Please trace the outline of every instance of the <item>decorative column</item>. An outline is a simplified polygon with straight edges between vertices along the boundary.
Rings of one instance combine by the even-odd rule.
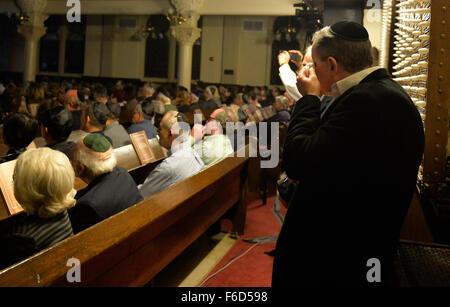
[[[190,90],[191,86],[192,64],[193,45],[200,36],[201,30],[197,27],[197,23],[200,16],[199,16],[198,12],[205,0],[171,0],[172,4],[176,7],[177,13],[184,17],[185,21],[183,23],[171,26],[171,34],[175,37],[179,44],[178,63],[178,85],[182,86]]]
[[[24,13],[28,16],[28,20],[18,27],[18,31],[25,39],[25,61],[24,82],[34,82],[38,65],[38,52],[39,40],[46,32],[46,27],[44,26],[44,22],[49,16],[43,13],[47,5],[47,0],[18,0],[19,4],[22,8]]]
[[[175,68],[176,56],[177,41],[175,37],[173,35],[169,35],[169,54],[168,73],[168,81],[171,82],[175,82],[176,78]]]

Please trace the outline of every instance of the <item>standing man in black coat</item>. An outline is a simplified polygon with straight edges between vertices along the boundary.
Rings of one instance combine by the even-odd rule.
[[[303,97],[296,103],[285,142],[283,160],[289,178],[301,181],[289,206],[277,243],[273,269],[272,286],[277,287],[360,287],[375,285],[389,286],[396,285],[393,264],[402,224],[414,192],[417,174],[424,150],[424,135],[422,122],[416,107],[400,85],[392,80],[385,69],[372,66],[371,44],[366,29],[357,23],[345,21],[322,29],[314,35],[312,53],[315,66],[303,68],[298,77],[298,86]],[[319,97],[321,93],[336,98],[321,119]]]

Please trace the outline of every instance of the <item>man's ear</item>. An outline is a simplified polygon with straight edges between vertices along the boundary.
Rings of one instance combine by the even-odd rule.
[[[338,69],[337,62],[335,58],[333,57],[328,57],[328,62],[330,70],[336,73]]]
[[[174,125],[172,125],[172,127],[168,130],[168,134],[169,138],[177,134],[176,133],[176,132],[174,128]]]

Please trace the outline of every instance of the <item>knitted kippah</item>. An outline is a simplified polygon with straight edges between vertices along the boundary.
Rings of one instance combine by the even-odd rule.
[[[369,39],[369,35],[367,31],[361,24],[351,21],[340,21],[330,26],[330,30],[333,35],[340,39],[350,41],[365,41]]]
[[[90,149],[96,152],[100,152],[104,153],[108,151],[111,147],[110,143],[105,137],[100,134],[96,133],[93,133],[86,136],[83,141],[84,145]]]

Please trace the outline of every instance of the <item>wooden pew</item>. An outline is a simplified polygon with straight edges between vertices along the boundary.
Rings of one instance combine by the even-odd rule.
[[[0,286],[141,286],[145,285],[187,247],[228,211],[232,213],[235,233],[243,234],[245,224],[248,156],[243,158],[236,157],[227,158],[195,175],[166,189],[123,211],[27,259],[0,272]],[[73,256],[81,262],[81,283],[70,284],[66,278],[68,270],[67,262]]]
[[[4,143],[3,134],[3,125],[0,125],[0,156],[3,156],[7,154],[8,150],[8,146]]]
[[[269,192],[272,193],[276,191],[276,182],[281,172],[282,151],[288,128],[288,124],[279,123],[279,133],[278,137],[279,149],[279,156],[280,162],[278,166],[274,168],[269,169],[265,169],[261,168],[261,161],[270,159],[270,157],[264,158],[261,157],[258,151],[258,157],[250,161],[249,168],[249,191],[260,194],[263,204],[266,204],[267,200],[267,196]],[[270,139],[270,122],[268,122],[268,133]],[[271,117],[271,113],[268,113],[269,118]]]

